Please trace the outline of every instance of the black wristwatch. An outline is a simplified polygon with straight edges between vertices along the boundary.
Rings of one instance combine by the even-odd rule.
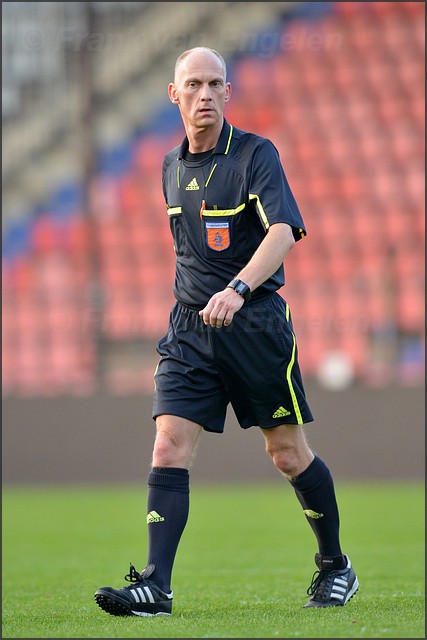
[[[251,297],[251,291],[248,285],[246,284],[242,281],[238,279],[233,279],[227,286],[227,288],[231,288],[235,290],[238,294],[242,296],[246,303]]]

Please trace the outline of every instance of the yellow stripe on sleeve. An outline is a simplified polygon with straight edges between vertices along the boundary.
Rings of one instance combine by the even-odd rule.
[[[258,195],[254,194],[249,194],[249,200],[256,200],[256,205],[258,213],[266,230],[268,230],[270,225],[268,221],[268,219],[263,208]]]
[[[183,213],[182,212],[182,207],[169,207],[168,205],[167,210],[169,216],[179,214]]]

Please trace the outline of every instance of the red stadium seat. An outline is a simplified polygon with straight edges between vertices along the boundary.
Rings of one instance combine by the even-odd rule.
[[[424,294],[425,290],[421,284],[414,281],[407,281],[405,285],[399,288],[398,295],[397,318],[398,325],[400,330],[405,333],[414,335],[423,336],[425,329],[425,298]]]
[[[136,171],[143,176],[158,176],[162,166],[164,156],[173,146],[168,138],[164,139],[158,136],[152,135],[146,135],[141,138],[135,146],[133,154],[133,165]]]

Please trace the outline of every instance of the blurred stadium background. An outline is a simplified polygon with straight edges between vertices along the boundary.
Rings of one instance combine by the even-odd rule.
[[[174,254],[161,187],[161,165],[164,153],[182,140],[183,132],[178,110],[168,102],[166,90],[177,56],[188,47],[203,45],[218,49],[226,59],[234,92],[225,115],[234,125],[270,138],[279,150],[286,173],[306,223],[308,235],[286,260],[287,283],[281,292],[292,308],[303,371],[318,425],[308,435],[314,445],[332,452],[339,476],[419,477],[422,473],[425,354],[424,312],[425,3],[419,2],[6,2],[2,4],[3,138],[3,472],[5,482],[140,479],[154,437],[150,414],[153,372],[157,362],[155,343],[165,330],[173,298]],[[230,471],[237,472],[231,458],[244,444],[248,454],[243,463],[252,479],[271,475],[270,462],[260,463],[259,438],[232,427],[227,447],[212,436],[195,471],[199,479],[215,478],[218,457],[230,456]]]

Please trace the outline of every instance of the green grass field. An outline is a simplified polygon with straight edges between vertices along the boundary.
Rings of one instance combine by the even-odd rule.
[[[145,487],[99,487],[5,488],[3,492],[3,638],[14,638],[424,638],[424,487],[422,483],[377,484],[335,483],[340,507],[343,550],[349,554],[360,580],[360,590],[347,606],[324,609],[304,609],[306,594],[314,569],[315,539],[289,484],[278,479],[277,483],[252,486],[192,486],[190,516],[177,556],[172,583],[175,594],[173,616],[153,618],[114,618],[97,607],[92,594],[101,585],[122,586],[131,561],[140,571],[146,562]]]

